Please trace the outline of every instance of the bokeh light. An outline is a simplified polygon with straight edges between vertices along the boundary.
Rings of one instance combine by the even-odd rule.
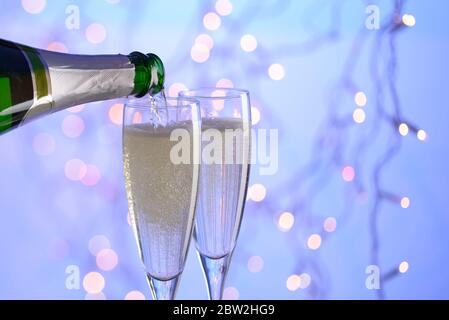
[[[264,260],[259,256],[254,256],[250,257],[247,264],[248,270],[252,273],[256,273],[261,272],[264,266]]]
[[[224,78],[220,79],[219,79],[216,84],[216,87],[221,88],[233,88],[234,86],[233,82],[230,79]]]
[[[364,122],[366,118],[366,114],[364,110],[360,108],[356,108],[353,112],[353,119],[356,123],[360,124]]]
[[[398,269],[399,272],[402,273],[406,273],[408,271],[409,267],[409,263],[406,261],[402,261],[399,266]]]
[[[203,23],[205,28],[211,31],[215,31],[216,30],[220,27],[221,23],[221,19],[219,15],[218,15],[214,12],[210,12],[206,14],[203,19]]]
[[[209,49],[206,45],[199,43],[195,43],[197,44],[194,44],[191,50],[191,56],[192,60],[198,63],[202,63],[206,62],[209,58],[210,54]]]
[[[330,233],[335,231],[337,226],[337,220],[333,217],[330,217],[326,218],[323,224],[323,228],[325,231]]]
[[[52,42],[47,46],[47,50],[55,52],[64,53],[68,53],[68,49],[65,44],[64,44],[61,42]]]
[[[251,107],[251,119],[252,125],[256,125],[260,122],[261,118],[261,115],[259,109],[255,107]]]
[[[353,181],[355,177],[355,169],[351,166],[345,166],[342,171],[342,177],[344,181],[349,182]]]
[[[398,128],[400,135],[405,136],[409,133],[409,128],[407,124],[405,123],[401,123]]]
[[[321,236],[318,234],[313,234],[309,236],[307,243],[308,248],[312,250],[316,250],[320,248],[322,241]]]
[[[86,165],[86,172],[82,178],[81,177],[81,181],[84,185],[89,186],[93,186],[97,184],[101,178],[101,174],[100,171],[97,166],[93,165],[94,164],[90,164]]]
[[[187,88],[185,84],[178,82],[174,82],[168,89],[168,95],[171,97],[177,97],[180,92],[183,91],[187,90]]]
[[[99,269],[103,270],[104,271],[110,271],[114,269],[117,265],[118,263],[118,257],[117,253],[113,250],[108,248],[109,249],[103,249],[99,251],[96,257],[96,263]]]
[[[85,176],[87,172],[87,168],[86,164],[82,160],[75,158],[66,162],[64,169],[65,175],[69,180],[75,181],[79,181]]]
[[[138,124],[142,123],[142,113],[140,112],[135,112],[133,116],[133,118],[132,123],[134,124]]]
[[[309,287],[311,283],[311,276],[307,273],[302,273],[300,276],[300,287],[301,289],[305,289]]]
[[[102,292],[98,292],[100,293],[94,293],[96,294],[91,293],[87,293],[85,296],[85,300],[106,300],[106,295]]]
[[[248,188],[248,198],[255,202],[260,202],[264,200],[266,196],[266,189],[264,185],[260,184],[254,184]]]
[[[255,50],[256,50],[257,46],[258,45],[257,40],[254,35],[249,34],[245,34],[247,35],[242,36],[240,40],[240,45],[243,50],[247,52],[251,52]]]
[[[214,45],[214,41],[212,37],[210,35],[206,34],[201,34],[197,36],[195,40],[195,44],[201,44],[205,46],[211,51]]]
[[[415,26],[416,22],[416,20],[414,16],[410,14],[405,14],[402,16],[402,20],[403,24],[409,27],[411,27]]]
[[[286,232],[290,230],[293,227],[295,219],[293,214],[289,212],[284,212],[280,214],[278,221],[278,227],[280,231]]]
[[[427,133],[423,130],[421,129],[417,131],[417,138],[421,141],[425,141],[427,138]]]
[[[85,106],[84,104],[76,106],[75,106],[67,109],[68,112],[73,113],[78,113],[84,110]]]
[[[365,93],[361,91],[358,91],[354,96],[354,100],[357,106],[362,107],[364,107],[367,103],[367,98]]]
[[[123,115],[124,105],[121,103],[117,103],[113,105],[112,105],[109,110],[108,113],[109,118],[111,122],[118,125],[122,125],[123,121]]]
[[[47,156],[51,154],[55,151],[56,145],[55,141],[52,135],[51,135],[47,133],[39,133],[34,137],[33,142],[33,148],[36,153],[37,154],[43,156]]]
[[[83,120],[80,116],[72,114],[65,117],[61,125],[62,130],[65,136],[69,137],[70,138],[76,138],[80,136],[83,132],[85,129],[85,125]]]
[[[111,248],[111,245],[109,239],[104,235],[95,235],[89,240],[88,245],[89,252],[94,256],[95,256],[102,250]]]
[[[277,63],[270,65],[270,67],[268,69],[268,73],[269,77],[273,80],[278,81],[283,79],[285,75],[285,70],[283,66],[283,65]]]
[[[133,290],[133,291],[128,292],[125,297],[124,300],[146,300],[145,295],[141,292],[137,290]]]
[[[46,0],[22,0],[21,2],[23,7],[25,11],[31,14],[36,14],[40,13],[45,9],[46,5]]]
[[[100,273],[96,272],[88,272],[90,273],[86,274],[83,280],[83,286],[86,292],[90,293],[91,294],[97,294],[101,292],[104,289],[105,285],[105,280],[103,276]]]
[[[299,289],[301,285],[301,277],[295,274],[290,276],[289,276],[286,282],[286,286],[289,291],[295,291]]]
[[[407,209],[410,205],[410,199],[407,197],[403,197],[402,199],[401,197],[400,203],[401,207],[405,209]]]
[[[238,300],[239,298],[239,292],[237,288],[233,287],[227,287],[224,289],[223,296],[223,300]]]
[[[99,44],[105,41],[105,40],[107,36],[107,32],[105,26],[99,23],[91,23],[86,29],[85,35],[88,41],[93,44]]]
[[[218,0],[215,5],[215,9],[218,14],[222,16],[226,16],[232,13],[233,9],[233,7],[232,3],[228,0]]]

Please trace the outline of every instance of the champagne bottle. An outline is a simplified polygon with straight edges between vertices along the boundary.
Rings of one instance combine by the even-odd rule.
[[[148,93],[152,95],[162,91],[164,82],[164,66],[159,57],[153,54],[144,54],[136,51],[128,55],[75,55],[59,53],[36,49],[23,45],[0,39],[0,134],[20,126],[44,115],[77,105],[97,101],[112,99],[131,95],[141,97]]]

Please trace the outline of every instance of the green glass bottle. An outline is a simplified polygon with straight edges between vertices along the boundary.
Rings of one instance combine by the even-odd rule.
[[[144,54],[136,51],[128,55],[75,55],[59,53],[36,49],[0,39],[0,134],[25,124],[34,119],[66,108],[90,102],[112,99],[131,95],[141,97],[148,93],[154,95],[163,89],[165,73],[163,64],[159,57],[153,54]]]

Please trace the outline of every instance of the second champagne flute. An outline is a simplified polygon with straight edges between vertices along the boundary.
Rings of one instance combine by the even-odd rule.
[[[182,97],[192,97],[200,101],[202,124],[202,156],[198,202],[196,213],[194,236],[196,240],[196,245],[207,282],[210,300],[218,300],[222,298],[225,278],[240,228],[246,196],[250,165],[251,122],[249,94],[246,90],[215,88],[204,88],[200,89],[181,92]]]

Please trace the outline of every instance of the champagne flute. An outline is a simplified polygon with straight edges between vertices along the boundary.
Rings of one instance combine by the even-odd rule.
[[[202,121],[202,156],[198,202],[196,212],[194,236],[196,241],[196,246],[207,282],[209,298],[214,301],[222,298],[225,278],[236,242],[244,209],[250,166],[251,119],[249,93],[243,90],[219,88],[203,88],[181,92],[179,96],[196,98],[200,102]]]
[[[183,271],[193,226],[199,181],[199,167],[201,147],[201,119],[197,101],[187,98],[154,99],[149,97],[138,99],[131,99],[125,104],[123,127],[123,150],[126,187],[131,222],[141,258],[146,272],[153,298],[159,300],[170,300],[174,299],[180,275]],[[179,150],[180,142],[184,148]]]

